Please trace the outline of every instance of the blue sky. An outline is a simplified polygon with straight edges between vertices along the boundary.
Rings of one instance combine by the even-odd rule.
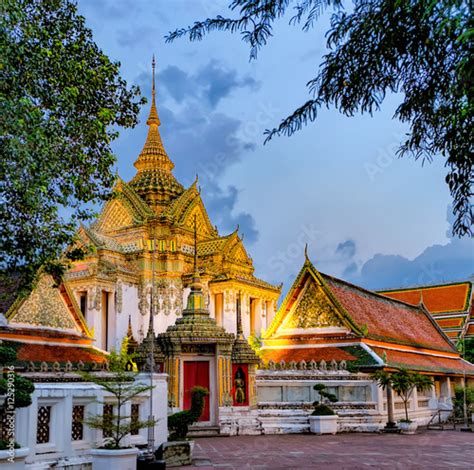
[[[151,57],[154,52],[157,58],[157,103],[162,125],[160,129],[168,153],[176,165],[175,174],[182,184],[190,185],[198,172],[205,203],[212,219],[222,234],[232,232],[238,223],[259,276],[276,283],[283,282],[286,290],[303,263],[304,244],[308,243],[309,254],[318,269],[373,289],[432,283],[469,278],[474,272],[474,249],[472,240],[450,238],[450,196],[444,180],[446,172],[441,157],[426,165],[408,158],[398,159],[394,152],[407,129],[400,123],[390,119],[401,97],[389,95],[379,113],[348,118],[333,110],[322,110],[317,121],[293,136],[276,138],[264,146],[264,130],[275,126],[296,107],[309,99],[305,85],[315,74],[325,48],[324,34],[329,20],[322,17],[315,30],[307,33],[288,25],[289,17],[278,22],[274,36],[255,61],[249,62],[248,48],[237,35],[215,32],[197,44],[183,39],[168,45],[163,38],[170,31],[207,17],[226,13],[227,0],[79,0],[78,5],[102,50],[113,59],[121,62],[123,75],[129,83],[137,83],[148,98],[151,88]],[[140,124],[133,130],[123,131],[114,145],[120,175],[127,181],[135,174],[133,164],[145,141],[148,106],[144,106]]]

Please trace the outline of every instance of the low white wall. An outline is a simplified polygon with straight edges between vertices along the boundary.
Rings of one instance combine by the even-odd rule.
[[[97,430],[91,429],[84,425],[84,434],[82,440],[72,441],[72,419],[73,405],[85,405],[85,416],[97,414],[102,414],[103,401],[112,403],[110,395],[95,384],[82,382],[60,382],[52,383],[35,381],[35,391],[32,397],[32,406],[18,409],[16,415],[16,441],[23,447],[28,447],[30,451],[26,459],[27,468],[34,469],[41,469],[50,467],[61,468],[77,465],[86,469],[90,460],[89,453],[91,448],[102,445],[102,433]],[[153,415],[157,421],[154,432],[156,447],[167,440],[167,374],[153,374]],[[50,431],[50,438],[48,443],[37,444],[38,409],[42,406],[51,406]],[[140,419],[145,420],[149,417],[150,392],[146,392],[136,398],[131,402],[138,404]],[[147,429],[141,429],[138,435],[125,437],[125,444],[146,445],[147,441]],[[146,384],[150,383],[150,377],[146,374],[138,374],[137,380]],[[124,409],[125,414],[130,415],[130,403]]]

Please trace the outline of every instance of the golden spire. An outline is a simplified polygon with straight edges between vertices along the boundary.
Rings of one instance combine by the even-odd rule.
[[[159,130],[160,122],[157,110],[156,103],[155,72],[155,57],[153,54],[152,65],[152,100],[149,115],[146,123],[149,127],[145,144],[138,158],[133,165],[137,168],[137,173],[130,183],[133,188],[154,208],[157,213],[161,212],[162,208],[173,199],[182,193],[184,189],[176,180],[172,172],[174,165],[167,154],[162,142]]]
[[[155,57],[153,54],[152,63],[152,102],[150,110],[149,116],[146,123],[148,126],[155,125],[159,126],[161,123],[158,116],[156,105],[156,101],[155,78],[155,67],[156,63],[155,61]]]

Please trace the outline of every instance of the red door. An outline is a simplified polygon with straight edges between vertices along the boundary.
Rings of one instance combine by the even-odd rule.
[[[201,386],[210,390],[209,361],[183,361],[184,369],[183,368],[184,381],[184,409],[189,409],[191,406],[191,389],[195,386]],[[210,416],[209,395],[205,397],[205,404],[204,409],[198,421],[210,421]]]

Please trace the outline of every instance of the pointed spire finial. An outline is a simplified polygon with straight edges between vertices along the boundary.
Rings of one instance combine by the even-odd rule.
[[[237,323],[236,327],[237,337],[239,339],[243,339],[242,316],[241,318],[241,292],[239,289],[237,299],[237,306],[236,304],[237,310],[236,314],[237,313],[236,317]]]
[[[309,260],[308,251],[308,243],[306,243],[305,246],[304,253],[305,257],[305,261],[307,262],[311,261]]]
[[[153,53],[152,64],[152,101],[149,116],[147,120],[147,125],[152,126],[150,125],[155,125],[159,126],[160,122],[157,111],[156,106],[156,100],[155,77],[155,67],[156,63],[155,59],[155,55]]]
[[[197,273],[197,217],[195,213],[194,216],[194,273]]]

